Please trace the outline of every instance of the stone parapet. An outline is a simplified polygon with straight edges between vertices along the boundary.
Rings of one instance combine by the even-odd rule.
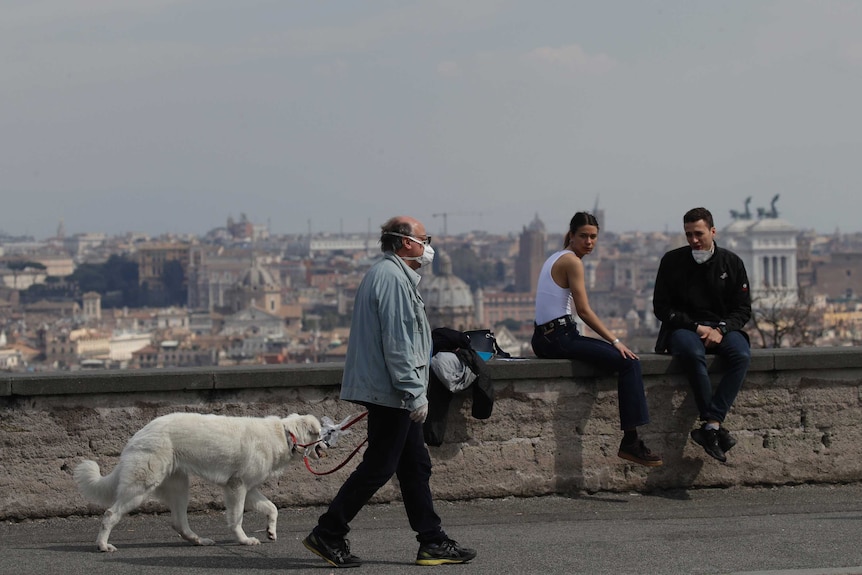
[[[788,350],[754,350],[750,373],[726,422],[739,441],[725,465],[711,459],[687,437],[698,416],[688,386],[677,365],[668,356],[643,355],[642,366],[652,422],[639,430],[651,448],[663,454],[665,466],[646,469],[615,457],[620,437],[615,378],[580,363],[561,360],[491,360],[489,364],[496,392],[494,412],[488,421],[471,418],[469,395],[455,397],[443,446],[429,448],[435,465],[431,483],[436,498],[447,499],[541,495],[582,491],[619,491],[718,486],[845,482],[862,481],[862,461],[857,454],[862,435],[862,348],[805,348]],[[72,468],[83,459],[97,460],[105,474],[113,468],[127,440],[154,417],[177,411],[256,416],[310,413],[337,421],[362,411],[360,407],[337,399],[343,364],[328,364],[134,371],[98,371],[0,376],[0,519],[7,520],[102,512],[82,499],[72,480]],[[355,459],[332,475],[314,476],[300,462],[261,488],[279,507],[328,503],[356,463]],[[364,436],[364,421],[330,451],[330,457],[312,465],[323,472],[341,463]],[[223,508],[220,490],[193,479],[190,509]],[[401,497],[394,480],[375,495],[375,502],[391,501]],[[164,510],[157,501],[144,506],[144,510]],[[720,378],[720,360],[711,367]]]

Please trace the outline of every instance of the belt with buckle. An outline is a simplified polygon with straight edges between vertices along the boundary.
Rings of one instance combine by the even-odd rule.
[[[557,328],[570,326],[575,323],[573,317],[570,315],[568,315],[553,319],[549,322],[542,324],[538,327],[546,334],[553,332]]]

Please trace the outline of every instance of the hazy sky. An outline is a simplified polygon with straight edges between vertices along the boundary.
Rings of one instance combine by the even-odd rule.
[[[204,232],[242,214],[279,232],[375,230],[388,216],[404,213],[423,219],[432,235],[442,233],[444,212],[450,233],[476,229],[518,231],[538,214],[550,231],[563,233],[573,212],[600,204],[610,231],[681,229],[682,212],[698,205],[710,207],[720,229],[751,195],[751,212],[768,207],[775,193],[780,216],[800,227],[828,231],[862,231],[862,2],[829,0],[634,0],[270,1],[243,0],[2,0],[0,23],[0,231],[50,237],[62,218],[67,232]]]

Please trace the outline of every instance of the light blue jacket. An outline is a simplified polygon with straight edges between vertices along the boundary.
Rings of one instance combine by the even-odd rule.
[[[386,252],[383,258],[372,266],[362,280],[356,295],[342,383],[341,398],[347,401],[413,410],[427,403],[427,391],[432,341],[424,303],[417,289],[421,276],[405,264],[403,260],[391,252]]]

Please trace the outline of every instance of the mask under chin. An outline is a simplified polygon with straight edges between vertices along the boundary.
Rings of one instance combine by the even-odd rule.
[[[711,250],[692,250],[692,256],[697,264],[701,264],[706,262],[712,257],[714,252]]]

